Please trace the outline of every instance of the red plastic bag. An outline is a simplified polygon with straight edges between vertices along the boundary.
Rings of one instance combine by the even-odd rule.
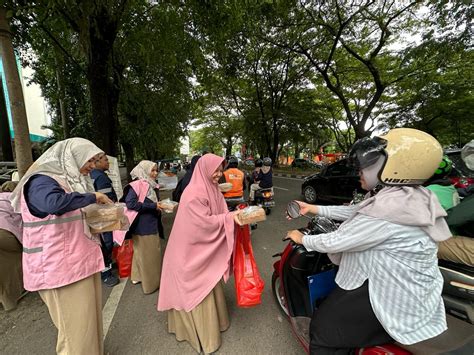
[[[236,235],[236,242],[234,258],[234,272],[236,292],[237,304],[240,307],[249,307],[257,305],[261,303],[261,297],[264,286],[264,282],[261,278],[256,264],[250,239],[250,230],[249,225],[241,226],[235,225]]]
[[[117,248],[116,257],[117,264],[119,276],[120,278],[129,277],[131,274],[131,270],[133,254],[133,243],[131,239],[128,239],[123,242],[123,244]]]

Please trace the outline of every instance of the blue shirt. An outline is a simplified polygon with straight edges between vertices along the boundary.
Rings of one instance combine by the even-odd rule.
[[[157,209],[157,204],[148,198],[146,198],[142,203],[138,201],[138,197],[133,188],[128,187],[128,191],[125,189],[126,194],[124,200],[128,209],[133,210],[139,212],[129,229],[129,233],[133,235],[149,235],[158,233],[158,227],[159,219],[160,215]]]
[[[66,193],[56,180],[46,175],[38,174],[32,176],[24,186],[24,194],[26,202],[31,214],[39,218],[44,218],[50,215],[59,215],[96,203],[96,198],[94,193],[87,193],[83,194],[78,192]]]
[[[103,193],[107,195],[113,202],[117,202],[117,196],[115,191],[114,191],[111,179],[108,176],[103,170],[95,169],[91,171],[90,176],[93,181],[95,191]]]

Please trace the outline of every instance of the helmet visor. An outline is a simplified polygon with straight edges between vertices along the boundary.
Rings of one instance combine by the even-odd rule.
[[[368,167],[376,163],[382,154],[385,154],[385,149],[387,146],[387,142],[385,139],[378,137],[369,138],[368,136],[364,138],[360,139],[354,143],[349,154],[349,160],[355,167],[359,169],[363,169]]]

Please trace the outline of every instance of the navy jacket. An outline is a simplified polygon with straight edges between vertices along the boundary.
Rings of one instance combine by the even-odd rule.
[[[259,184],[260,188],[270,188],[273,186],[272,179],[272,169],[270,169],[268,173],[264,174],[261,170],[259,173],[257,179],[258,182],[259,180]]]
[[[156,234],[160,232],[161,214],[159,210],[157,210],[157,204],[148,198],[145,198],[142,204],[138,201],[138,197],[134,190],[130,186],[126,186],[124,190],[124,197],[123,199],[128,209],[137,211],[138,213],[129,230],[129,234],[136,235],[145,235]]]
[[[97,169],[91,170],[90,176],[93,181],[95,191],[103,193],[107,195],[113,202],[117,202],[117,197],[116,193],[113,188],[111,179],[108,176],[104,171]]]
[[[46,175],[37,174],[32,176],[24,186],[24,194],[26,202],[31,214],[39,218],[44,218],[50,215],[59,215],[96,203],[96,198],[94,193],[87,193],[83,194],[78,192],[66,193],[56,180]]]

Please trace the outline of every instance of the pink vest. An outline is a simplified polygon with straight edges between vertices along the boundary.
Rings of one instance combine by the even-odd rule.
[[[21,200],[21,213],[23,221],[23,258],[22,256],[24,286],[26,290],[33,291],[58,288],[86,278],[104,269],[104,263],[102,253],[98,243],[88,238],[85,234],[82,213],[80,209],[69,212],[60,216],[50,215],[44,218],[39,218],[32,215],[29,210],[22,191]],[[55,179],[67,193],[71,192],[59,179]]]
[[[143,203],[147,195],[149,188],[150,190],[150,186],[147,181],[141,180],[137,180],[130,183],[130,186],[135,192],[138,197],[138,202]],[[127,231],[117,230],[119,231],[113,231],[113,239],[116,244],[122,245],[126,235]],[[138,212],[133,210],[128,210],[130,209],[126,208],[124,213],[128,219],[130,227],[138,214]]]

